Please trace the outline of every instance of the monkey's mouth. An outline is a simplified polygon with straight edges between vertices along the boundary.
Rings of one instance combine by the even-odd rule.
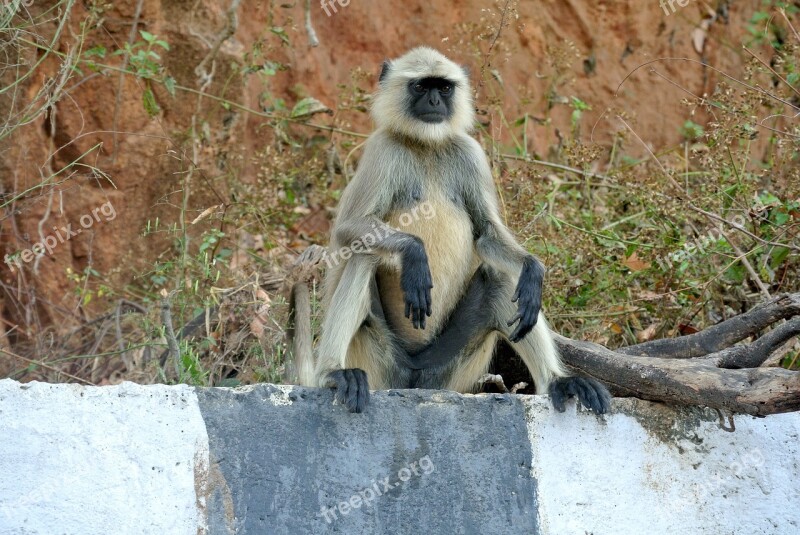
[[[421,120],[426,123],[430,123],[434,124],[443,122],[446,118],[444,114],[436,112],[430,112],[428,113],[421,114],[417,117]]]

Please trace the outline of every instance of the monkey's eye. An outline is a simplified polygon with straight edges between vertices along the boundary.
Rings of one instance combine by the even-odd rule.
[[[415,91],[421,93],[425,91],[425,87],[420,83],[417,83],[413,85],[414,92]]]
[[[441,87],[440,92],[444,94],[448,94],[452,91],[452,87],[450,84],[446,84]]]

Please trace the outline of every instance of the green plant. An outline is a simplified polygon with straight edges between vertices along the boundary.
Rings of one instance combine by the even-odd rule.
[[[152,117],[160,113],[161,109],[156,100],[151,83],[155,81],[162,84],[173,97],[175,93],[175,81],[172,77],[163,75],[164,69],[161,63],[162,59],[157,49],[169,51],[170,47],[166,41],[159,39],[154,34],[140,29],[139,33],[143,40],[132,43],[124,43],[123,48],[115,51],[113,55],[124,56],[128,66],[128,71],[135,76],[145,81],[145,86],[142,96],[143,106],[147,113]]]

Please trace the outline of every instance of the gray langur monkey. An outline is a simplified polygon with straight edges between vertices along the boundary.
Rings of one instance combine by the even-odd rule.
[[[296,369],[303,385],[336,388],[336,399],[354,413],[363,411],[369,401],[369,388],[431,388],[473,392],[488,369],[499,338],[507,339],[531,372],[537,393],[550,393],[556,409],[563,410],[565,398],[575,396],[596,414],[608,411],[611,398],[605,386],[592,379],[570,376],[562,364],[541,307],[544,265],[519,245],[502,221],[490,166],[481,145],[469,135],[474,123],[474,109],[466,70],[433,49],[420,46],[383,66],[371,112],[377,128],[367,141],[356,174],[343,192],[332,232],[330,251],[347,251],[329,262],[323,286],[323,322],[315,361],[307,339],[295,346]],[[430,217],[407,217],[423,206]]]

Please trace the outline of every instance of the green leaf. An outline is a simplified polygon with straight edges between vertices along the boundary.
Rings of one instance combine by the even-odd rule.
[[[149,86],[144,89],[143,95],[143,104],[144,108],[147,113],[151,118],[157,115],[161,110],[155,98],[155,96],[151,88]]]
[[[681,129],[681,134],[688,140],[696,140],[704,135],[704,130],[702,126],[688,119],[684,124]]]
[[[772,215],[773,215],[772,219],[778,226],[784,225],[788,222],[790,218],[789,214],[783,211],[774,211]]]
[[[771,255],[770,262],[770,266],[773,270],[777,270],[783,263],[788,257],[790,253],[790,248],[784,248],[778,247],[773,250]]]
[[[285,31],[282,27],[273,27],[269,29],[271,32],[279,37],[284,44],[290,45],[290,42],[288,36]]]
[[[96,46],[89,49],[84,52],[84,58],[90,58],[88,57],[96,56],[101,58],[105,58],[107,51],[105,47],[101,45]]]
[[[215,256],[215,260],[225,260],[233,255],[233,251],[227,248],[223,248],[219,250]]]
[[[139,32],[142,38],[149,43],[155,42],[156,38],[157,37],[153,34],[144,30],[140,30]]]
[[[212,236],[213,237],[209,237],[200,245],[199,250],[200,253],[204,252],[210,248],[217,242],[216,238]]]
[[[318,113],[329,113],[332,111],[318,100],[312,97],[306,97],[298,102],[291,111],[291,117],[294,118],[306,117],[314,115]]]
[[[176,92],[176,82],[174,78],[168,75],[163,81],[164,86],[170,95],[174,97]]]
[[[591,110],[591,106],[586,103],[580,99],[576,97],[572,96],[571,99],[571,107],[578,111],[586,111]]]
[[[759,202],[762,204],[769,204],[781,202],[779,198],[773,194],[767,191],[764,191],[759,194]]]

